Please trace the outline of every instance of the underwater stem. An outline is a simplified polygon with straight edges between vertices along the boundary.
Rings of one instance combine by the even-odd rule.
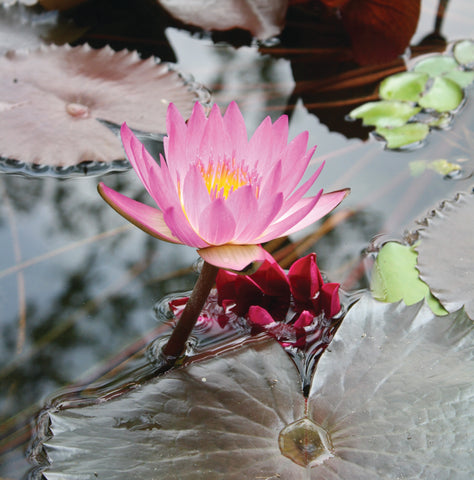
[[[219,268],[204,261],[200,275],[181,315],[176,326],[173,331],[167,343],[161,352],[172,365],[183,352],[187,341],[195,324],[196,324],[205,302],[215,282]]]

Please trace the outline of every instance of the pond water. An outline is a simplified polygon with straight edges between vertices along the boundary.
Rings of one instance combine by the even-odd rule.
[[[236,99],[251,133],[268,114],[274,119],[287,113],[290,120],[290,138],[308,129],[310,145],[318,145],[308,176],[323,159],[326,163],[317,184],[327,191],[350,187],[351,194],[335,212],[325,231],[315,236],[322,222],[290,238],[293,243],[308,237],[298,255],[316,251],[319,266],[331,281],[340,282],[348,293],[369,287],[362,254],[376,236],[399,238],[442,201],[473,188],[473,116],[472,85],[465,90],[465,100],[448,129],[431,131],[424,144],[400,151],[384,149],[384,143],[369,133],[372,129],[345,119],[351,110],[371,97],[376,98],[376,87],[383,78],[405,68],[401,59],[369,68],[341,59],[336,52],[346,48],[342,40],[317,24],[317,19],[297,5],[289,10],[286,28],[280,39],[258,43],[242,32],[207,34],[174,21],[149,2],[115,2],[112,9],[107,2],[94,1],[53,18],[39,9],[19,10],[14,18],[26,17],[14,40],[20,46],[34,31],[59,43],[65,38],[77,45],[88,43],[95,48],[111,45],[113,49],[135,49],[143,56],[155,55],[165,61],[176,62],[178,69],[210,90],[213,101],[224,107]],[[125,194],[145,201],[144,189],[133,171],[107,172],[102,175],[35,175],[9,171],[2,166],[0,177],[0,423],[0,478],[7,479],[23,478],[31,468],[26,459],[32,423],[42,406],[62,388],[113,380],[114,370],[125,362],[129,371],[136,367],[132,359],[162,332],[153,310],[155,304],[166,295],[191,289],[197,277],[193,266],[198,257],[193,249],[158,241],[128,224],[101,200],[95,188],[100,180]],[[434,34],[438,1],[424,0],[417,30],[410,43],[412,55],[444,51],[455,41],[473,37],[474,7],[469,0],[452,0],[447,3],[439,35]],[[460,170],[448,176],[423,166],[415,175],[415,166],[442,159],[458,165]],[[12,14],[0,8],[0,15],[7,19]],[[116,100],[127,104],[127,96]]]

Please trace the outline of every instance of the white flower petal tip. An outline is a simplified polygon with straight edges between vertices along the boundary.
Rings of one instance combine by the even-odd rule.
[[[227,244],[220,246],[214,246],[197,250],[198,253],[206,262],[221,268],[233,271],[237,273],[249,274],[251,272],[256,271],[266,258],[265,250],[259,245],[237,245]]]

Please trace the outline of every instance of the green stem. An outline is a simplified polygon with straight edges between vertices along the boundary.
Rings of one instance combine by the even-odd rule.
[[[187,341],[198,319],[204,305],[215,282],[219,268],[204,261],[200,275],[181,315],[167,343],[163,348],[162,353],[170,364],[174,364],[177,358],[184,352]]]

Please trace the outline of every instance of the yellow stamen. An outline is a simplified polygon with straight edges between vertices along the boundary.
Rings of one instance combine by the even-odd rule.
[[[227,198],[230,193],[245,185],[251,184],[251,176],[246,168],[236,163],[235,158],[230,161],[220,161],[216,163],[210,162],[205,169],[201,162],[198,165],[202,176],[205,182],[209,194],[215,198],[220,197]]]

